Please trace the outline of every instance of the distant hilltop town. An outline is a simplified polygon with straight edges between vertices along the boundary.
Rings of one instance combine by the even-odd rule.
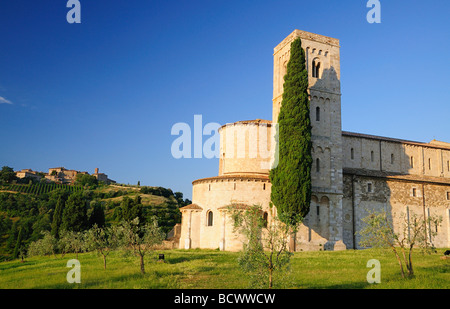
[[[78,174],[83,174],[90,175],[87,171],[82,171],[70,170],[63,167],[56,167],[54,168],[49,168],[48,173],[41,172],[28,169],[23,169],[20,171],[16,171],[16,177],[21,179],[28,178],[32,180],[54,182],[64,184],[73,184],[75,181]],[[107,184],[116,183],[114,180],[109,179],[107,175],[103,173],[99,173],[99,169],[97,167],[92,175],[99,181],[103,182]]]

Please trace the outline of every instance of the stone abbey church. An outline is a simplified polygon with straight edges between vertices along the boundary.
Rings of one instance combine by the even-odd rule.
[[[296,234],[293,250],[339,250],[360,248],[358,231],[362,229],[362,220],[369,210],[385,210],[390,214],[394,229],[399,230],[404,218],[409,218],[413,213],[422,216],[441,216],[441,225],[427,226],[427,230],[438,235],[427,240],[436,247],[450,247],[450,144],[434,140],[426,143],[341,131],[340,53],[339,40],[299,30],[295,30],[274,48],[273,103],[273,121],[259,119],[226,124],[220,128],[220,152],[218,176],[200,179],[193,181],[193,204],[181,208],[182,218],[179,248],[208,248],[233,251],[242,249],[242,236],[233,233],[233,224],[227,210],[230,205],[243,209],[247,206],[257,204],[263,206],[264,216],[269,220],[276,210],[269,208],[271,185],[269,178],[270,158],[258,156],[236,156],[236,149],[240,146],[247,150],[250,140],[270,139],[265,134],[266,130],[257,130],[258,134],[247,134],[253,128],[273,127],[277,121],[282,99],[284,77],[290,54],[290,45],[293,40],[300,37],[305,51],[309,82],[313,166],[311,170],[312,192],[310,210]]]

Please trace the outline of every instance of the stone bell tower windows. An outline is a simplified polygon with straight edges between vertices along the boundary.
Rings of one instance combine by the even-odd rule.
[[[312,63],[312,77],[315,78],[320,78],[320,63],[318,59],[314,59]]]

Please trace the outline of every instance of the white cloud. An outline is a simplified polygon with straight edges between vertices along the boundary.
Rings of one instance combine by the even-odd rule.
[[[0,104],[13,104],[12,102],[8,100],[3,97],[0,96]]]

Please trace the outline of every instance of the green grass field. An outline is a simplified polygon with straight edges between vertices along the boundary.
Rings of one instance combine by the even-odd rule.
[[[78,259],[81,264],[81,284],[69,284],[66,280],[67,272],[71,269],[66,267],[67,260],[75,258],[74,254],[66,255],[63,259],[60,255],[56,256],[29,258],[23,263],[18,260],[0,263],[0,289],[27,289],[31,288],[50,289],[94,288],[99,289],[180,289],[235,289],[248,288],[248,277],[237,264],[239,253],[225,252],[213,250],[168,250],[166,251],[156,251],[146,257],[146,274],[142,275],[139,270],[138,258],[122,256],[120,252],[111,253],[107,261],[107,269],[104,271],[102,258],[94,253],[80,254]],[[413,255],[416,276],[412,279],[402,279],[397,262],[391,252],[370,249],[356,251],[350,250],[338,252],[325,251],[315,252],[298,252],[294,254],[291,264],[291,271],[280,278],[275,278],[275,288],[314,289],[364,289],[368,288],[395,289],[421,289],[425,288],[442,289],[450,289],[450,260],[441,260],[443,249],[434,254],[424,254],[417,252]],[[381,264],[381,284],[369,284],[366,280],[367,273],[370,269],[365,266],[370,259],[378,259]],[[158,253],[165,253],[165,264],[157,261]]]

